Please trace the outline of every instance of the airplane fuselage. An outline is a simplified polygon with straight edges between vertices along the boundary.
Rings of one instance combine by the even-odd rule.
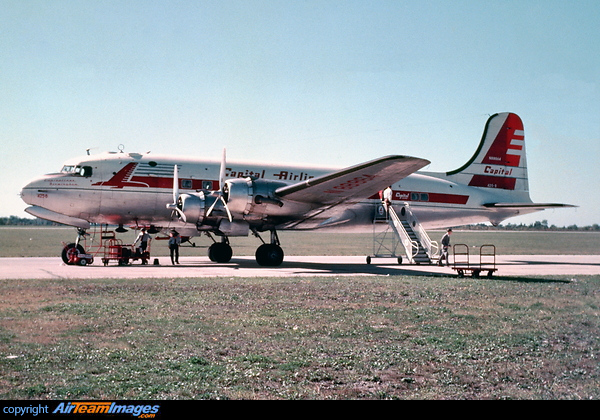
[[[78,158],[65,163],[61,172],[47,175],[28,184],[22,191],[24,201],[34,207],[30,213],[53,220],[51,213],[56,213],[56,221],[61,221],[59,215],[65,216],[64,222],[80,220],[83,228],[86,222],[100,224],[149,225],[196,229],[173,218],[166,205],[172,201],[173,168],[176,163],[179,169],[179,193],[219,189],[219,161],[132,153],[108,153]],[[503,190],[486,190],[446,180],[445,173],[417,172],[392,185],[394,205],[409,204],[425,228],[436,228],[489,221],[495,223],[524,211],[494,210],[484,207],[486,203],[508,201],[503,198]],[[339,168],[300,166],[246,162],[228,162],[225,174],[226,179],[249,177],[275,181],[282,184],[292,184],[327,174]],[[334,227],[357,231],[370,230],[374,213],[381,200],[376,194],[344,208],[330,211],[303,223],[278,226],[283,229],[309,229]],[[290,204],[279,209],[273,205],[269,212],[276,216],[278,211],[283,216],[290,213]]]
[[[568,205],[533,203],[529,196],[524,130],[521,119],[513,112],[492,115],[487,121],[481,141],[473,157],[458,169],[445,173],[421,172],[430,162],[425,159],[399,155],[390,155],[345,168],[330,168],[277,163],[226,162],[224,151],[222,161],[196,158],[120,152],[86,156],[65,163],[61,171],[33,181],[22,189],[22,198],[29,206],[25,211],[37,217],[86,229],[92,224],[144,227],[167,231],[174,228],[184,236],[191,237],[204,233],[220,235],[221,242],[215,241],[209,248],[209,259],[218,262],[228,262],[232,253],[227,237],[270,231],[270,242],[259,246],[255,255],[259,265],[275,266],[281,264],[284,254],[277,236],[277,230],[301,230],[324,229],[372,231],[375,220],[385,212],[385,219],[402,239],[408,256],[414,248],[404,226],[404,222],[418,230],[487,222],[497,224],[508,217]],[[77,243],[67,245],[63,261],[71,263],[75,260],[67,256],[83,252]],[[424,234],[419,233],[429,254],[436,254]],[[395,213],[399,211],[405,219],[401,221]],[[390,203],[396,212],[388,210]]]

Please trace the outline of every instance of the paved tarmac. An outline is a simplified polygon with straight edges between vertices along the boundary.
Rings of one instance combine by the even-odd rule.
[[[392,258],[374,258],[371,264],[367,264],[364,256],[287,256],[282,266],[269,268],[259,266],[252,257],[234,257],[229,263],[223,264],[213,263],[206,257],[182,257],[180,265],[172,266],[168,257],[159,257],[159,265],[142,265],[138,262],[125,266],[119,266],[112,262],[106,267],[99,261],[85,267],[65,265],[60,258],[0,258],[0,279],[57,279],[144,278],[218,277],[225,278],[256,277],[271,277],[381,275],[399,276],[403,275],[456,276],[457,272],[451,267],[440,267],[433,265],[400,265]],[[600,255],[507,255],[496,257],[494,277],[513,276],[549,276],[600,275]],[[488,275],[485,267],[481,276]],[[466,276],[470,276],[472,271],[466,271]]]

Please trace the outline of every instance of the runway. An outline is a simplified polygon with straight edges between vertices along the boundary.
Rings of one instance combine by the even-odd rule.
[[[186,257],[180,259],[181,265],[172,266],[168,257],[159,258],[159,265],[142,265],[138,262],[125,266],[119,266],[114,263],[104,266],[98,261],[91,265],[81,267],[65,265],[60,258],[0,258],[0,279],[80,279],[119,278],[125,279],[140,278],[174,278],[195,277],[232,278],[255,277],[347,276],[362,275],[368,276],[385,275],[393,276],[412,275],[435,276],[456,276],[458,272],[450,267],[440,267],[433,265],[398,265],[395,259],[375,258],[371,264],[367,264],[364,256],[288,256],[280,267],[260,267],[252,257],[234,257],[229,263],[223,264],[213,263],[206,257]],[[563,255],[496,255],[496,270],[492,277],[515,276],[549,276],[600,275],[600,255],[579,255],[575,256]],[[472,273],[467,270],[466,277]],[[483,277],[487,274],[484,267]]]

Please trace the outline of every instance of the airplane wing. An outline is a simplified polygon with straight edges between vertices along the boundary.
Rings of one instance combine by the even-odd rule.
[[[430,163],[428,160],[406,156],[393,155],[384,157],[291,185],[278,188],[275,192],[278,197],[293,201],[329,206],[345,202],[351,202],[365,199],[375,194],[379,191],[417,171]]]
[[[498,209],[520,209],[541,210],[555,208],[566,208],[579,207],[577,206],[568,204],[552,203],[489,203],[484,205],[484,207]]]

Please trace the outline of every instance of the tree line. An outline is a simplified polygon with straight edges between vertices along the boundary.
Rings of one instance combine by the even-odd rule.
[[[567,226],[559,227],[555,225],[550,225],[546,219],[529,224],[516,224],[510,223],[494,226],[482,223],[473,225],[466,225],[458,227],[456,229],[469,230],[496,230],[519,231],[600,231],[600,225],[596,224],[585,226],[579,226],[575,224]]]
[[[61,224],[37,218],[28,218],[13,216],[7,217],[0,217],[0,226],[26,226],[30,225],[37,226],[61,226]]]

